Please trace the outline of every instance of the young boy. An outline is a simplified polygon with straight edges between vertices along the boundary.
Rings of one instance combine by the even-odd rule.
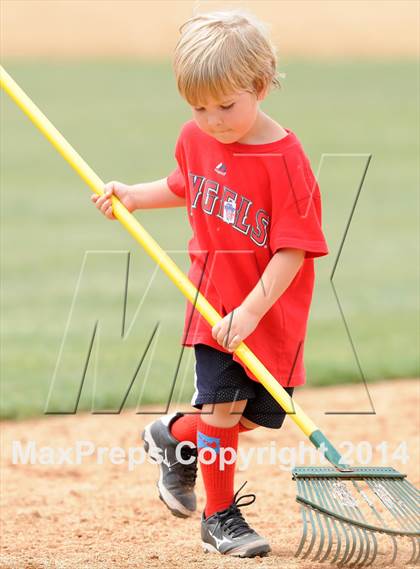
[[[193,233],[189,246],[191,262],[189,277],[224,318],[211,329],[188,301],[182,345],[194,346],[196,361],[193,406],[202,413],[168,415],[149,424],[143,434],[145,448],[152,458],[161,453],[159,486],[159,497],[176,516],[189,517],[196,509],[194,486],[199,462],[206,493],[206,505],[200,522],[204,550],[244,557],[263,556],[271,550],[268,542],[251,529],[243,517],[239,507],[253,503],[256,495],[234,496],[235,463],[220,465],[221,449],[230,449],[233,458],[238,448],[238,433],[259,427],[280,429],[285,416],[284,411],[233,352],[243,340],[292,396],[293,388],[304,383],[303,347],[314,282],[314,258],[326,255],[328,251],[322,230],[320,193],[308,160],[296,135],[276,122],[259,108],[271,87],[278,87],[275,51],[260,23],[241,11],[204,14],[191,18],[181,28],[181,36],[175,50],[174,67],[179,92],[192,108],[193,119],[183,126],[176,145],[177,168],[166,179],[129,186],[116,182],[107,183],[105,197],[91,196],[97,207],[110,219],[114,219],[110,197],[113,192],[130,211],[148,208],[186,206]],[[196,460],[207,450],[215,460]],[[186,441],[191,444],[177,454],[178,443]]]

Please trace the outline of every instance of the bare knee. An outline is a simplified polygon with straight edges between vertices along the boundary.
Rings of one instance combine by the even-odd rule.
[[[229,428],[235,426],[241,419],[243,410],[244,410],[248,400],[241,400],[243,401],[227,402],[229,403],[207,404],[203,405],[201,417],[204,423],[214,426],[224,428]]]

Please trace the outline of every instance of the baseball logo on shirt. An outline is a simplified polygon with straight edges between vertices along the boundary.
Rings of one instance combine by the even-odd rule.
[[[235,221],[236,207],[236,203],[232,198],[228,198],[228,200],[224,202],[223,211],[223,220],[228,223],[233,224]]]

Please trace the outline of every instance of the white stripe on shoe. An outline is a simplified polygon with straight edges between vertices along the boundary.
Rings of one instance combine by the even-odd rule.
[[[178,512],[186,517],[192,516],[195,512],[189,510],[178,501],[177,498],[172,495],[163,484],[163,471],[161,464],[163,457],[161,449],[157,445],[154,440],[150,428],[153,423],[151,423],[144,428],[144,440],[148,446],[147,455],[158,465],[160,474],[159,479],[157,484],[160,495],[162,499],[169,509]],[[166,417],[173,417],[175,414]]]

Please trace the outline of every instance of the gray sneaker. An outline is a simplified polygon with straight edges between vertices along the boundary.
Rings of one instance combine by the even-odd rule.
[[[185,518],[191,516],[196,510],[196,498],[194,490],[197,474],[197,449],[183,445],[179,452],[182,462],[178,460],[176,453],[177,445],[181,443],[174,438],[170,431],[170,427],[173,422],[184,414],[175,413],[170,415],[165,415],[146,426],[142,434],[145,449],[150,459],[158,464],[160,471],[160,475],[157,485],[160,498],[175,516]],[[183,463],[188,460],[190,464]]]
[[[202,544],[205,552],[211,552],[244,558],[268,555],[271,550],[269,543],[251,528],[243,517],[238,506],[246,506],[252,504],[256,498],[254,494],[243,495],[237,499],[238,494],[245,484],[244,484],[234,496],[234,500],[231,506],[206,518],[203,512],[201,524],[201,530]],[[240,503],[243,498],[251,498],[251,501]]]

